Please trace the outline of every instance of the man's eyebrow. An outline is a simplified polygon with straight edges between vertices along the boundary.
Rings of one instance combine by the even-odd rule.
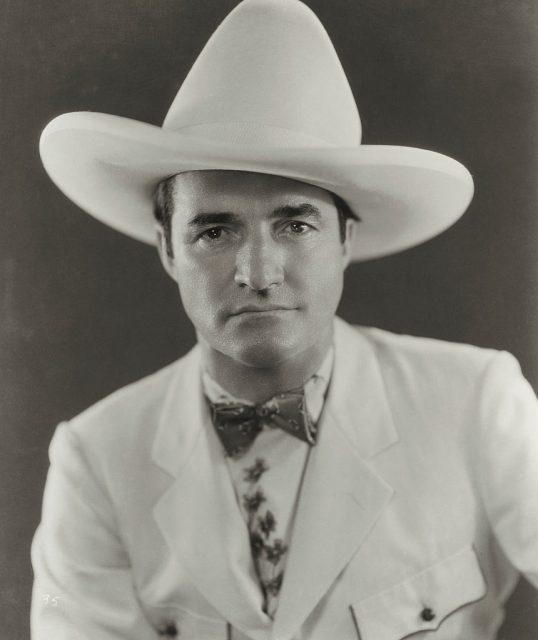
[[[209,212],[197,213],[188,223],[189,227],[193,228],[204,227],[209,225],[226,224],[237,222],[239,218],[234,212],[227,211],[221,212]],[[312,217],[317,218],[321,217],[320,210],[314,205],[307,203],[303,203],[296,205],[283,205],[278,207],[272,211],[270,217],[275,218]]]
[[[202,227],[215,224],[224,224],[233,222],[237,220],[237,216],[232,212],[223,211],[225,212],[198,213],[188,223],[190,227]]]
[[[270,216],[273,218],[287,218],[300,217],[321,218],[321,211],[315,206],[309,203],[302,203],[297,205],[285,205],[275,208]]]

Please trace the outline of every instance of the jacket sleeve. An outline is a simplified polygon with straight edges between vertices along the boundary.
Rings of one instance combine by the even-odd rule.
[[[478,448],[481,492],[494,533],[504,552],[515,568],[525,575],[534,586],[538,589],[538,400],[530,385],[522,375],[519,365],[515,358],[506,352],[499,352],[492,360],[484,376],[480,406],[480,437]]]
[[[158,635],[149,624],[138,602],[131,578],[129,559],[119,536],[114,513],[109,497],[92,472],[77,441],[76,435],[67,423],[62,423],[56,430],[49,449],[50,463],[44,494],[42,519],[32,542],[32,561],[34,572],[31,617],[31,640],[151,640]]]

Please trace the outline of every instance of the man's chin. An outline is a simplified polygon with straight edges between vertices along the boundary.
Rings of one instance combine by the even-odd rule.
[[[289,343],[272,340],[267,340],[258,335],[258,339],[251,342],[242,342],[239,348],[234,349],[233,358],[245,365],[256,368],[272,368],[280,366],[293,357],[297,351],[297,346]]]
[[[246,365],[258,368],[272,368],[282,364],[293,357],[301,350],[304,338],[295,312],[289,311],[284,312],[243,314],[239,317],[234,318],[227,323],[225,334],[226,350],[233,359]]]

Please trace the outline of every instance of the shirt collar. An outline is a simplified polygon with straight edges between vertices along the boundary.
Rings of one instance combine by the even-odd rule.
[[[305,399],[306,405],[309,415],[313,422],[317,422],[323,408],[326,394],[332,373],[334,361],[334,347],[331,345],[321,365],[315,374],[310,377],[304,385]],[[207,371],[202,372],[202,385],[204,393],[210,402],[217,403],[225,402],[228,403],[239,403],[252,406],[254,403],[245,400],[234,396],[217,383]]]

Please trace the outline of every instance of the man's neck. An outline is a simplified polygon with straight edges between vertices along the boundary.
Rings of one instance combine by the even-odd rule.
[[[306,349],[286,360],[274,366],[264,368],[251,366],[243,363],[212,348],[209,344],[199,337],[199,342],[202,352],[202,360],[205,368],[217,383],[232,395],[253,403],[260,403],[275,395],[300,387],[320,368],[332,342],[332,329],[327,331],[325,336]]]

